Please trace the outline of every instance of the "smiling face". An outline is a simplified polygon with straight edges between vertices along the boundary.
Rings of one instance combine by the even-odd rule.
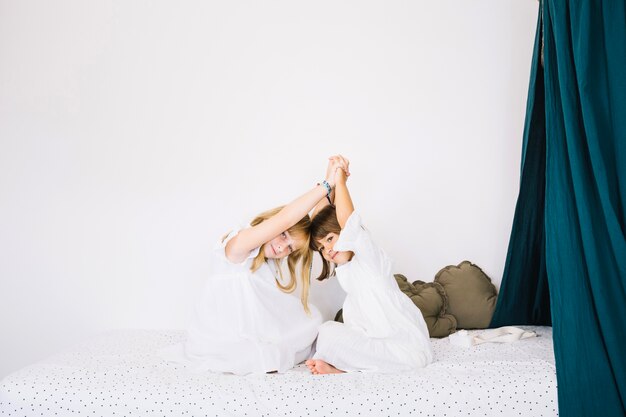
[[[264,257],[270,259],[281,259],[296,251],[306,244],[305,238],[292,234],[288,230],[264,244]]]
[[[324,238],[316,240],[317,248],[318,250],[327,261],[334,263],[338,265],[342,265],[349,261],[352,257],[354,253],[350,251],[334,251],[335,244],[339,237],[339,234],[333,232],[329,232]]]

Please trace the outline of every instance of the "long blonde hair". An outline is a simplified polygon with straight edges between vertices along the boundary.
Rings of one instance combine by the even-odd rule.
[[[308,305],[308,298],[310,283],[310,277],[313,253],[310,247],[310,232],[311,218],[307,214],[294,225],[287,230],[291,235],[303,239],[303,245],[299,248],[291,253],[287,257],[287,262],[290,278],[289,284],[284,285],[275,277],[278,288],[285,293],[292,293],[297,286],[296,269],[298,262],[302,263],[300,273],[302,286],[301,297],[302,304],[306,313],[310,313]],[[250,222],[251,226],[255,226],[272,217],[278,213],[285,206],[280,206],[259,214]],[[260,268],[268,260],[264,255],[264,249],[266,242],[261,247],[258,254],[253,260],[250,270],[254,272]],[[281,267],[282,259],[273,259],[281,279],[283,278]]]

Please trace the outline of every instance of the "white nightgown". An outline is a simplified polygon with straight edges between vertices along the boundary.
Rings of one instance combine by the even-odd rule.
[[[311,351],[311,346],[317,335],[317,328],[323,320],[315,305],[309,304],[310,315],[306,314],[299,298],[281,291],[277,286],[274,278],[277,272],[272,264],[264,263],[254,274],[250,270],[252,259],[260,252],[258,248],[252,251],[246,260],[238,264],[233,263],[225,257],[225,244],[240,231],[235,229],[212,252],[209,277],[196,305],[193,318],[187,332],[187,340],[184,344],[170,347],[160,354],[164,359],[187,364],[192,370],[200,372],[205,371],[226,372],[235,374],[262,373],[273,371],[286,371],[307,358]]]
[[[336,268],[336,276],[347,295],[343,305],[343,323],[327,322],[320,326],[314,358],[323,360],[344,371],[358,371],[395,372],[421,368],[433,361],[428,330],[421,312],[406,295],[401,292],[392,273],[392,262],[385,252],[372,241],[370,234],[363,226],[359,214],[352,212],[333,249],[337,251],[354,251],[352,260]]]

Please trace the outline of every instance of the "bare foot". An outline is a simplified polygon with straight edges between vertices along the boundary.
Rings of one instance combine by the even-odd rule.
[[[312,359],[309,359],[305,361],[305,364],[309,370],[313,373],[315,373],[315,363],[316,361]]]
[[[312,373],[316,375],[331,374],[336,374],[345,373],[345,371],[338,369],[324,361],[319,359],[314,360],[310,360],[313,366],[312,369],[307,362],[307,364]]]

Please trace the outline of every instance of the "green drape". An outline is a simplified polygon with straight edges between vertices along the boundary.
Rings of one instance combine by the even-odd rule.
[[[626,416],[626,225],[626,1],[548,0],[541,5],[543,21],[538,31],[544,35],[544,57],[543,92],[540,86],[541,69],[536,63],[539,46],[536,42],[527,121],[528,135],[525,140],[521,187],[514,225],[530,223],[529,234],[512,232],[506,266],[517,265],[525,271],[540,270],[537,276],[509,273],[504,275],[496,313],[492,325],[516,320],[518,324],[533,323],[534,315],[527,313],[529,305],[543,305],[543,300],[535,298],[544,291],[517,290],[541,281],[543,258],[549,289],[559,396],[560,416]],[[538,183],[542,175],[536,171],[527,172],[526,165],[536,158],[544,158],[545,199],[543,207],[543,227],[540,223],[540,188],[534,196],[523,190],[524,182]],[[538,251],[544,254],[517,260],[521,255],[511,248],[525,248],[521,253]],[[533,110],[545,107],[545,131],[541,127],[540,116],[532,117]],[[531,144],[541,141],[545,137],[544,155]],[[526,313],[518,316],[507,313],[517,308]],[[527,205],[533,209],[520,210]]]
[[[521,324],[551,325],[549,296],[545,257],[544,211],[545,199],[545,170],[546,166],[544,84],[541,60],[542,19],[540,13],[537,25],[528,99],[522,149],[522,164],[520,188],[508,250],[502,282],[495,312],[490,327]]]
[[[626,260],[626,5],[625,1],[551,0],[544,4],[546,111],[546,201],[545,208],[546,242],[546,261],[550,290],[561,416],[626,416]]]

